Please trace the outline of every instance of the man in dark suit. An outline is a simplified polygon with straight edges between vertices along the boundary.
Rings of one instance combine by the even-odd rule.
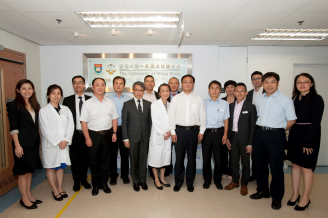
[[[71,147],[70,145],[69,153],[71,161],[71,169],[74,182],[73,189],[76,192],[80,190],[81,183],[86,189],[90,189],[91,185],[87,181],[87,173],[89,165],[88,154],[88,148],[85,143],[85,140],[79,118],[81,114],[81,110],[83,103],[91,97],[87,95],[84,95],[85,85],[85,81],[84,77],[80,76],[74,76],[72,80],[73,87],[75,94],[67,97],[63,99],[63,105],[67,106],[72,111],[75,127],[72,142]]]
[[[148,153],[149,141],[151,129],[151,102],[146,100],[142,99],[145,89],[145,84],[139,81],[133,84],[133,91],[134,97],[130,100],[125,102],[123,106],[122,113],[122,137],[124,144],[129,150],[131,169],[130,168],[131,175],[133,182],[133,188],[135,191],[139,191],[141,186],[143,190],[149,190],[146,182],[147,170],[147,157]]]
[[[237,83],[235,87],[235,95],[237,100],[229,105],[230,115],[229,122],[228,139],[227,146],[230,151],[231,163],[232,179],[233,179],[231,183],[225,187],[225,190],[230,190],[236,187],[239,187],[239,161],[241,157],[243,169],[242,167],[241,191],[241,195],[248,195],[247,185],[250,177],[250,154],[252,151],[252,147],[253,137],[255,129],[255,125],[257,117],[256,109],[254,105],[249,102],[245,101],[245,97],[247,93],[247,89],[245,83]]]
[[[264,93],[265,93],[265,91],[262,86],[262,72],[258,71],[254,71],[251,76],[252,83],[254,87],[254,89],[250,90],[247,95],[246,97],[246,101],[251,102],[249,103],[255,104],[255,100]],[[253,152],[251,156],[252,162],[252,176],[251,176],[249,181],[254,181],[256,178],[256,172],[254,155]]]

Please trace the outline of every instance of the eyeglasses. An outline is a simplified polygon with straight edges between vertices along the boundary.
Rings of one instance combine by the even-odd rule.
[[[297,85],[309,85],[311,83],[308,81],[304,81],[306,82],[296,82]]]
[[[135,92],[144,92],[144,90],[138,89],[134,89]]]
[[[73,85],[81,85],[85,83],[81,81],[79,82],[73,82]]]
[[[263,77],[258,77],[256,78],[252,78],[252,81],[259,80],[263,79],[261,78]]]

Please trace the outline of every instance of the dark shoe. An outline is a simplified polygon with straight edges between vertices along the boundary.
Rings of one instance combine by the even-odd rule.
[[[155,179],[154,181],[155,187],[159,190],[163,190],[163,186],[158,187],[156,184]]]
[[[205,189],[209,189],[210,185],[210,183],[206,182],[203,184],[203,188]]]
[[[250,196],[251,199],[256,199],[254,200],[258,199],[265,198],[270,198],[270,194],[268,192],[260,191],[262,192],[258,192],[251,195]]]
[[[306,206],[302,207],[301,207],[298,205],[297,204],[294,208],[294,210],[299,211],[304,211],[307,207],[308,209],[308,207],[311,202],[310,199],[308,203]]]
[[[108,184],[104,185],[103,184],[102,188],[105,193],[111,193],[111,189],[106,185]]]
[[[247,186],[243,185],[242,184],[240,192],[242,196],[244,196],[248,194],[248,191]]]
[[[231,190],[236,187],[239,187],[239,184],[234,182],[229,182],[231,183],[224,188],[226,190]]]
[[[68,198],[68,196],[66,192],[64,191],[60,193],[62,198]]]
[[[93,185],[92,194],[94,196],[98,195],[99,191],[99,186],[95,185],[94,187]]]
[[[223,187],[221,183],[215,183],[217,189],[222,190],[223,190]]]
[[[141,186],[143,190],[148,190],[148,187],[146,182],[142,182],[144,183],[140,183],[140,187]]]
[[[255,181],[256,179],[256,175],[254,174],[251,175],[253,176],[250,176],[249,182]]]
[[[73,189],[74,192],[78,192],[80,189],[80,182],[74,182]]]
[[[86,181],[82,182],[81,181],[81,185],[86,189],[90,189],[93,187]]]
[[[187,185],[187,189],[189,192],[193,192],[194,190],[194,186],[192,185]]]
[[[56,197],[52,191],[52,194],[55,200],[58,201],[62,201],[63,199],[62,195],[60,194],[59,193]]]
[[[140,190],[140,187],[138,183],[134,183],[133,185],[133,189],[137,192],[141,191]]]
[[[176,192],[179,192],[181,187],[182,186],[175,185],[173,190]]]
[[[160,178],[158,178],[161,184],[166,187],[171,187],[169,183],[165,184],[162,182]]]
[[[31,200],[31,203],[38,204],[44,203],[40,200],[35,200],[33,203]]]
[[[272,200],[272,206],[271,204],[272,209],[277,210],[279,210],[281,207],[281,201]]]
[[[300,198],[300,194],[297,199],[295,199],[297,200],[293,202],[289,200],[287,203],[288,206],[295,206],[298,201],[299,203]]]
[[[110,185],[116,185],[117,183],[117,178],[115,177],[116,178],[111,178],[110,181]]]
[[[27,209],[37,209],[38,208],[36,204],[34,203],[30,206],[26,206],[23,202],[21,198],[20,203],[21,205]]]
[[[130,182],[129,178],[127,177],[123,177],[122,179],[124,184],[129,184]]]

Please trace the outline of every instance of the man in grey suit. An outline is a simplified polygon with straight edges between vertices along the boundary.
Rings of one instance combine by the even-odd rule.
[[[247,89],[245,83],[238,83],[235,87],[235,95],[237,100],[229,105],[230,115],[229,121],[228,138],[227,146],[230,151],[231,163],[232,179],[233,179],[231,183],[225,187],[225,190],[230,190],[236,187],[239,187],[239,181],[240,177],[239,172],[239,161],[241,156],[242,166],[241,192],[240,190],[241,195],[248,195],[247,185],[250,178],[250,154],[252,151],[252,145],[256,122],[257,116],[256,108],[251,102],[245,101],[245,97],[247,93]]]
[[[147,165],[147,158],[151,128],[151,102],[146,100],[142,99],[145,89],[145,85],[139,81],[133,84],[133,91],[134,97],[130,100],[125,102],[123,106],[122,113],[122,138],[124,142],[125,147],[129,148],[130,161],[131,167],[130,169],[133,182],[133,188],[135,191],[139,191],[141,186],[143,190],[148,190],[148,187],[146,183]]]

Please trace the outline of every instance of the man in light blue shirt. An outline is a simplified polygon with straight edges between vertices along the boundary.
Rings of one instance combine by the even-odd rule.
[[[257,193],[251,195],[250,199],[272,198],[271,209],[279,210],[281,207],[281,201],[284,195],[284,178],[283,163],[285,155],[284,151],[286,143],[286,137],[285,130],[289,130],[296,121],[296,116],[294,106],[291,98],[289,98],[278,91],[279,82],[280,76],[273,72],[268,72],[262,76],[263,88],[267,92],[258,97],[255,103],[258,118],[256,123],[257,127],[255,131],[253,143],[253,149],[257,174]],[[270,170],[272,175],[272,179],[269,190],[269,175],[268,164],[270,165]]]
[[[122,132],[121,128],[122,118],[121,119],[122,113],[123,103],[131,99],[129,95],[123,93],[125,86],[126,81],[124,77],[116,76],[113,80],[113,84],[114,92],[107,96],[114,102],[117,111],[119,115],[118,121],[117,138],[116,142],[112,142],[111,146],[110,155],[110,184],[112,185],[116,185],[118,176],[117,169],[117,163],[118,147],[120,151],[121,161],[121,176],[124,184],[128,184],[130,181],[128,177],[129,173],[129,150],[124,145],[122,138]]]
[[[221,83],[215,80],[209,84],[209,92],[210,98],[205,99],[204,102],[206,113],[206,130],[202,142],[203,168],[203,175],[204,181],[203,188],[207,190],[210,186],[212,179],[211,158],[213,153],[215,166],[214,167],[214,183],[218,189],[222,190],[223,188],[221,181],[222,177],[222,173],[220,157],[220,152],[222,145],[227,143],[228,125],[229,121],[228,118],[230,117],[229,106],[228,102],[219,98],[221,91]]]

